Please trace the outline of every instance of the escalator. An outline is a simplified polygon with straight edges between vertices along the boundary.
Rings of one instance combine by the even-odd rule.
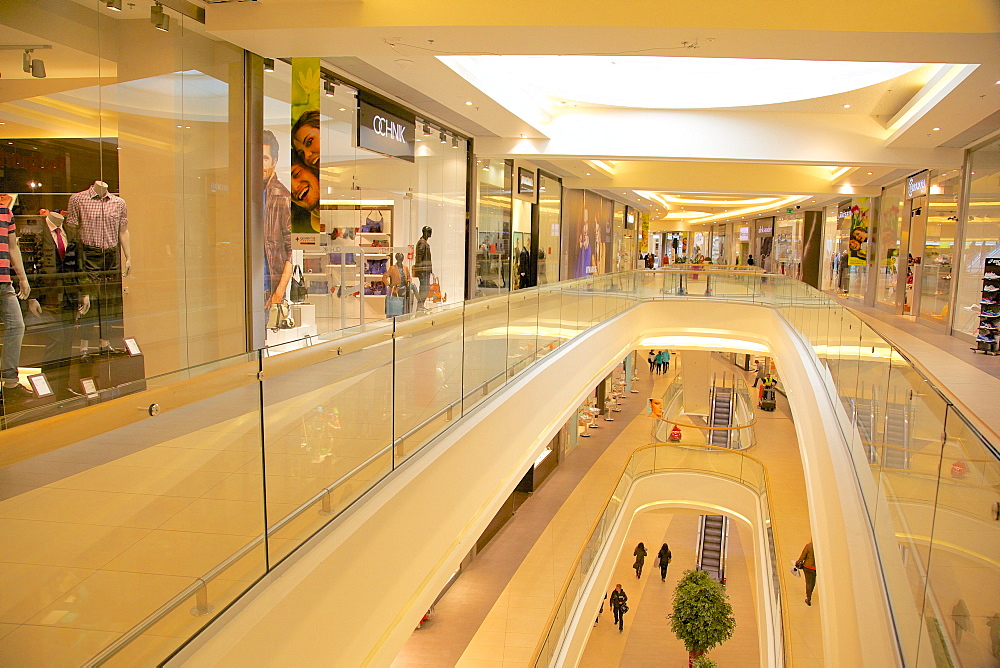
[[[714,428],[710,432],[709,441],[711,445],[730,448],[730,432],[728,428],[732,426],[733,411],[735,394],[732,388],[717,386],[713,388],[711,400],[710,426]]]
[[[881,450],[881,464],[882,468],[905,469],[910,468],[910,455],[908,451],[911,435],[910,430],[909,407],[904,403],[887,403],[883,405],[868,399],[851,398],[849,404],[870,463],[878,464],[878,454]],[[878,427],[880,423],[884,427],[880,436]]]
[[[697,560],[697,570],[705,571],[718,582],[725,584],[725,560],[727,547],[728,529],[728,518],[720,515],[703,515],[701,519]]]

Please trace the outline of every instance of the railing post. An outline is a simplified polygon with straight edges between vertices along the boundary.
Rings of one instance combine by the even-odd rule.
[[[202,584],[197,590],[195,594],[195,606],[189,611],[194,616],[203,616],[212,613],[214,610],[214,606],[210,605],[208,601],[207,583],[202,582]]]
[[[323,496],[321,500],[321,507],[317,514],[323,516],[328,516],[333,514],[332,507],[329,490]]]

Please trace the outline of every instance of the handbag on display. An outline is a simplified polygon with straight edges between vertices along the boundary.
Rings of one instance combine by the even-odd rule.
[[[442,294],[439,281],[435,275],[431,275],[428,293],[428,298],[437,303],[443,302],[445,298]]]
[[[385,310],[386,316],[393,317],[403,315],[404,305],[404,299],[400,296],[387,296],[385,302]]]
[[[286,298],[274,306],[271,312],[271,320],[267,326],[272,329],[291,329],[295,327],[294,317],[292,315],[290,303]]]
[[[299,303],[305,301],[307,293],[307,289],[305,283],[302,270],[299,265],[295,265],[292,272],[290,288],[290,298],[292,303]]]

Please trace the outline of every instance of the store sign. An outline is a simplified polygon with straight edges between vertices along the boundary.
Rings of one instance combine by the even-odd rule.
[[[415,123],[401,118],[359,99],[358,146],[382,154],[413,162],[415,154]]]
[[[527,195],[531,196],[535,194],[535,172],[531,170],[522,167],[518,167],[518,175],[517,190],[518,194]]]
[[[928,172],[924,171],[919,174],[909,177],[906,181],[906,198],[910,199],[918,197],[926,196],[928,192]]]
[[[771,225],[765,225],[767,226],[762,225],[757,228],[757,235],[766,235],[771,234],[773,229]]]

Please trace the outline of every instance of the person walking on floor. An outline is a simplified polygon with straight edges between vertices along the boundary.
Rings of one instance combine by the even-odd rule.
[[[644,560],[647,555],[647,551],[643,542],[639,542],[634,551],[634,555],[636,558],[633,567],[636,571],[637,579],[641,578],[641,574],[644,564]]]
[[[648,354],[648,362],[650,370],[650,373],[653,373],[655,369],[656,353],[651,349]]]
[[[663,350],[661,353],[662,369],[662,373],[665,373],[669,371],[671,356],[669,350]]]
[[[628,596],[623,589],[621,584],[617,584],[615,589],[610,596],[610,602],[614,616],[614,622],[618,624],[620,632],[623,631],[623,616],[629,610],[626,604]]]
[[[796,568],[802,570],[805,578],[805,603],[811,607],[811,601],[816,582],[816,570],[815,559],[812,542],[810,540],[804,547],[800,556],[795,564]]]
[[[660,568],[661,580],[665,582],[668,566],[672,558],[672,555],[667,543],[663,543],[659,551],[657,556],[659,568]]]

